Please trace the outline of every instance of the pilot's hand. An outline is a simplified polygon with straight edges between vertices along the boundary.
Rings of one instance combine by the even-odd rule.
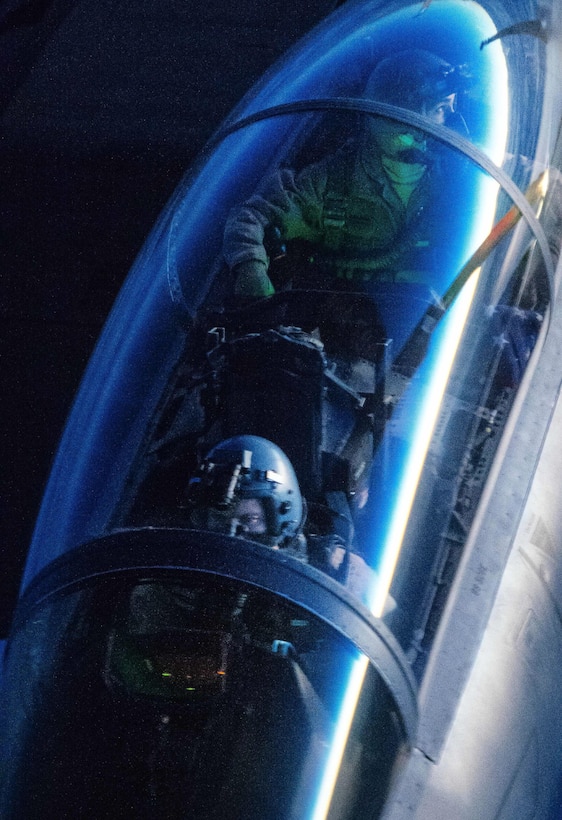
[[[273,295],[275,291],[274,287],[267,273],[266,267],[264,263],[258,260],[249,260],[236,265],[233,272],[236,278],[234,287],[235,295],[244,299],[255,299],[267,297]]]

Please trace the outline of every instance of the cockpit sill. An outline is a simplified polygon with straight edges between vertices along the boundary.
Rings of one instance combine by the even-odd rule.
[[[170,580],[180,587],[184,577],[191,580],[202,577],[235,582],[264,590],[303,609],[326,624],[367,657],[387,683],[399,708],[407,737],[413,742],[416,724],[416,685],[403,653],[384,621],[373,616],[360,602],[324,573],[293,557],[241,538],[194,530],[147,527],[119,531],[77,548],[62,556],[40,573],[26,591],[17,612],[13,630],[15,635],[47,601],[78,589],[102,586],[112,579],[125,587],[147,579]]]

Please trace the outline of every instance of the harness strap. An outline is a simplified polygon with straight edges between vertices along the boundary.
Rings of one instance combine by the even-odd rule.
[[[327,185],[324,201],[322,218],[324,231],[328,245],[336,251],[340,249],[343,243],[344,231],[347,221],[347,210],[350,193],[350,186],[352,181],[355,161],[355,155],[351,152],[346,154],[344,161],[332,163],[328,166]]]

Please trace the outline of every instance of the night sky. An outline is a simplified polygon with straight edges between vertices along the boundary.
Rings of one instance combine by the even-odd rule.
[[[2,391],[0,534],[2,569],[0,595],[0,630],[3,635],[8,627],[23,562],[54,453],[82,373],[115,296],[156,217],[201,147],[248,88],[290,45],[339,4],[334,0],[282,0],[226,2],[222,0],[4,0],[0,8],[0,171],[1,291],[0,360]]]

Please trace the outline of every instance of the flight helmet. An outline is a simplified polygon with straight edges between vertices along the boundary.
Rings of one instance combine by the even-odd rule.
[[[421,49],[408,49],[394,54],[382,60],[376,67],[368,79],[364,94],[366,98],[402,107],[422,113],[443,99],[460,91],[462,82],[462,71],[431,52]]]
[[[212,448],[205,457],[188,486],[188,500],[195,514],[195,520],[210,520],[209,513],[216,519],[216,513],[233,517],[240,503],[250,499],[256,499],[260,501],[266,516],[266,530],[263,534],[249,537],[272,546],[284,546],[300,532],[304,516],[304,505],[297,478],[289,459],[279,447],[267,439],[251,435],[241,435],[224,440]]]

